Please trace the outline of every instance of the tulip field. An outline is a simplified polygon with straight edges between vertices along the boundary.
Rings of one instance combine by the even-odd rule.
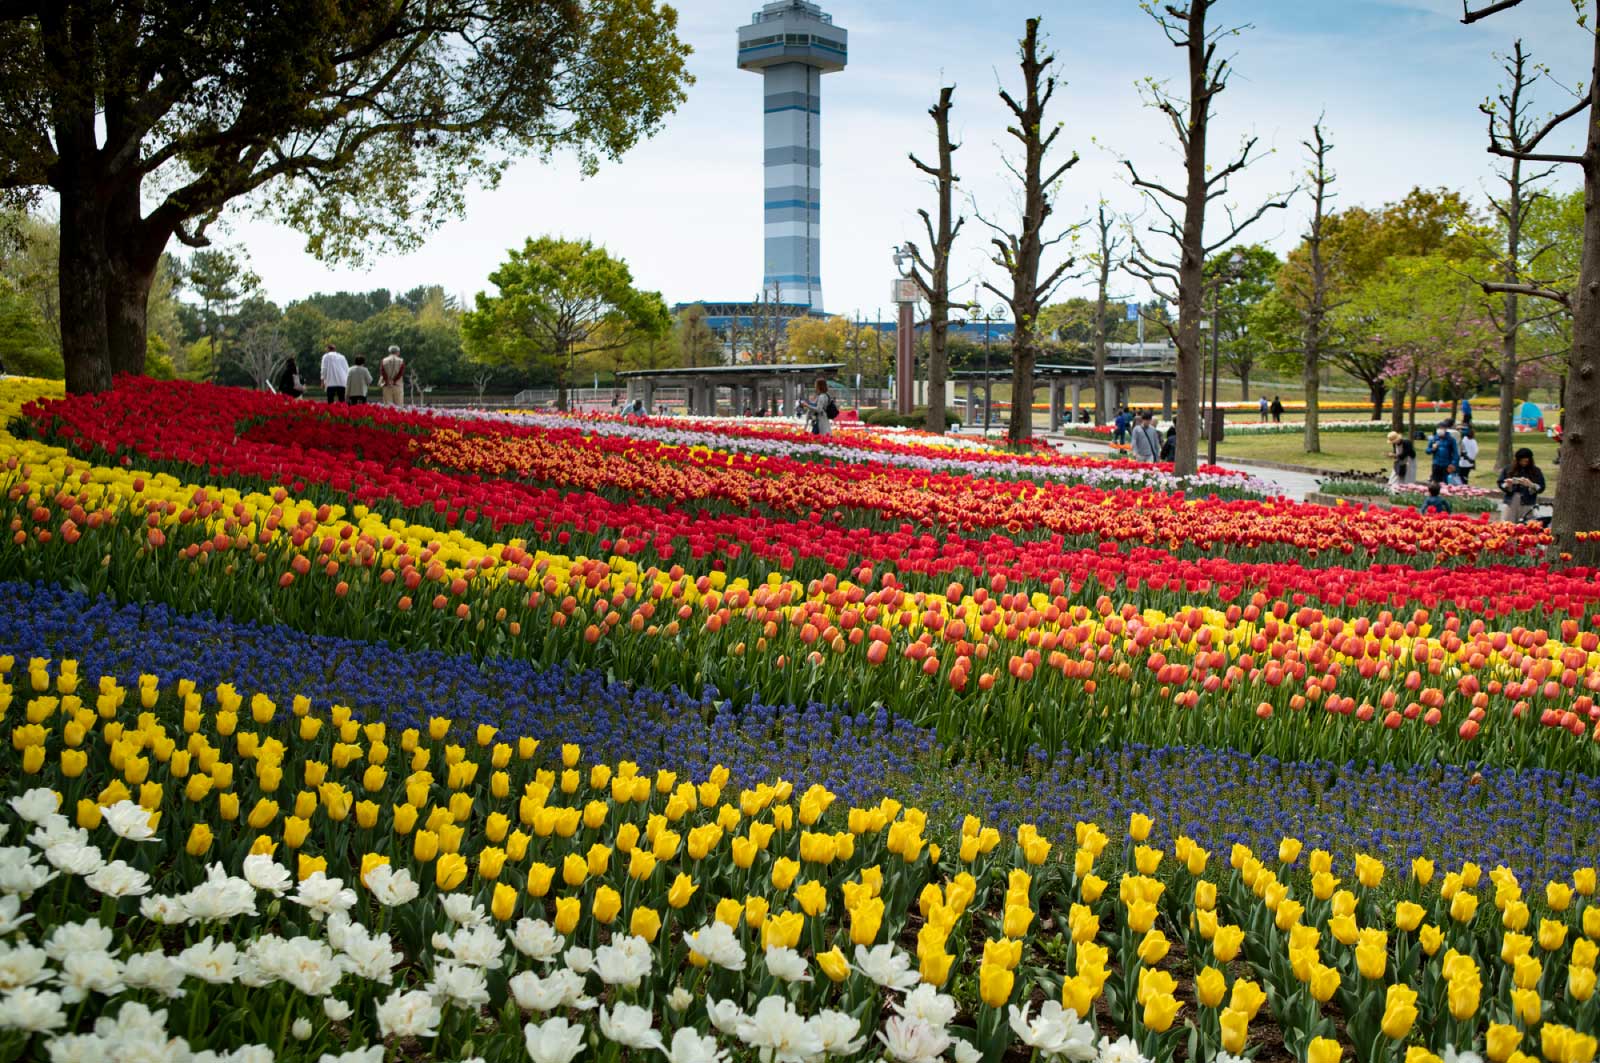
[[[1542,528],[1353,505],[1328,508],[1273,497],[1263,482],[1217,467],[1181,481],[1164,467],[866,428],[813,438],[780,424],[327,406],[234,389],[130,379],[104,395],[64,397],[57,383],[0,377],[0,1061],[176,1060],[792,1063],[846,1062],[1593,1063],[1600,947],[1600,578],[1547,560]]]

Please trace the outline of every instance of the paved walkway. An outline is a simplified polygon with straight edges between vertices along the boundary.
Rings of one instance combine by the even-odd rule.
[[[1230,460],[1221,460],[1218,465],[1245,473],[1276,486],[1283,496],[1297,500],[1304,500],[1309,494],[1318,491],[1320,476],[1306,472],[1276,468]],[[1046,434],[1045,438],[1050,444],[1063,452],[1096,456],[1109,456],[1114,453],[1109,446],[1097,442],[1074,437],[1067,437]]]

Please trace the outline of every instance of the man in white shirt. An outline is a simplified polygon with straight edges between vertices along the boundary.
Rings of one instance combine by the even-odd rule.
[[[321,364],[321,381],[326,394],[328,403],[341,403],[345,402],[349,366],[345,356],[336,350],[333,344],[328,343]]]
[[[1137,460],[1153,463],[1159,462],[1161,446],[1160,432],[1155,428],[1149,413],[1141,414],[1138,424],[1133,431],[1132,445],[1133,455]]]
[[[379,381],[382,393],[382,401],[387,405],[400,406],[404,405],[404,382],[405,362],[401,356],[399,347],[391,345],[388,349],[387,355],[380,363]]]

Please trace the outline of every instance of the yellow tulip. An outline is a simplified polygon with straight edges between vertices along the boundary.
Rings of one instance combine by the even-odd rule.
[[[1447,986],[1447,1005],[1453,1017],[1458,1020],[1464,1021],[1476,1014],[1480,1003],[1481,983],[1476,971],[1449,979]]]
[[[1103,894],[1108,884],[1106,880],[1092,873],[1083,876],[1080,882],[1080,893],[1084,901],[1091,903],[1097,902]]]
[[[210,848],[213,842],[213,835],[208,825],[202,822],[197,822],[192,827],[185,845],[185,850],[190,856],[199,857],[204,855]]]
[[[1002,929],[1005,936],[1015,939],[1020,939],[1026,935],[1034,917],[1034,912],[1025,904],[1010,904],[1005,907],[1003,912]]]
[[[1420,925],[1426,911],[1418,904],[1408,901],[1397,902],[1395,910],[1395,924],[1398,929],[1408,932],[1415,931]]]
[[[591,907],[592,913],[597,921],[604,925],[610,925],[620,911],[622,903],[621,894],[611,886],[602,885],[597,888]]]
[[[1342,1057],[1342,1048],[1337,1040],[1324,1037],[1312,1038],[1307,1047],[1307,1056],[1306,1063],[1339,1063]]]
[[[745,899],[745,922],[753,930],[759,931],[763,926],[769,911],[769,903],[765,897],[750,895]]]
[[[515,912],[518,898],[518,893],[516,889],[504,883],[497,883],[494,888],[490,908],[492,914],[496,920],[503,922],[509,921]]]
[[[1565,942],[1568,930],[1566,924],[1558,920],[1542,919],[1540,924],[1538,937],[1540,948],[1547,952],[1553,952],[1561,949]]]
[[[99,826],[103,817],[101,806],[91,799],[83,798],[78,801],[76,808],[76,823],[80,828],[91,830]]]
[[[1006,968],[983,964],[979,970],[979,984],[980,996],[984,1003],[991,1007],[1002,1008],[1009,1002],[1014,985],[1015,977],[1012,971]]]
[[[1062,1005],[1080,1018],[1091,1014],[1099,988],[1093,981],[1081,974],[1063,980],[1062,997]]]
[[[1426,924],[1419,929],[1419,941],[1423,950],[1427,955],[1432,956],[1437,953],[1443,942],[1443,933],[1440,928],[1431,924]]]
[[[1318,964],[1313,967],[1309,986],[1312,996],[1320,1003],[1325,1003],[1331,999],[1339,987],[1342,980],[1337,968]]]
[[[1574,889],[1579,895],[1587,897],[1595,894],[1597,882],[1597,872],[1595,867],[1585,867],[1577,869],[1573,872]]]
[[[1249,979],[1240,978],[1234,982],[1230,999],[1230,1008],[1244,1015],[1248,1021],[1253,1021],[1262,1006],[1266,1001],[1266,993],[1257,983]]]
[[[1140,900],[1127,905],[1126,922],[1131,931],[1142,934],[1147,931],[1153,926],[1157,912],[1156,905],[1152,902]]]
[[[850,965],[839,947],[835,946],[826,952],[820,953],[816,956],[817,965],[832,982],[839,983],[848,978],[850,974]]]
[[[1146,1000],[1143,1010],[1143,1021],[1145,1026],[1159,1033],[1165,1033],[1173,1024],[1180,1007],[1176,998],[1170,994],[1158,993],[1152,995]]]
[[[803,913],[792,911],[785,911],[770,916],[763,921],[760,933],[763,948],[770,947],[795,947],[804,928],[806,918]]]
[[[655,909],[641,905],[633,911],[630,917],[629,932],[634,936],[642,938],[648,942],[654,942],[661,928],[661,917]]]
[[[1149,817],[1140,813],[1133,813],[1130,817],[1128,832],[1130,838],[1137,842],[1143,842],[1148,839],[1153,823]]]
[[[1247,1040],[1249,1017],[1245,1013],[1231,1008],[1224,1008],[1219,1017],[1221,1046],[1227,1052],[1237,1055],[1243,1051]]]
[[[1387,959],[1387,949],[1383,946],[1374,946],[1364,943],[1357,946],[1355,956],[1359,972],[1363,977],[1373,980],[1381,980],[1385,974]]]
[[[885,907],[884,901],[880,898],[871,898],[864,900],[848,913],[850,925],[850,933],[852,942],[857,945],[870,946],[878,938]]]
[[[794,890],[794,898],[808,917],[816,918],[827,910],[827,891],[825,886],[817,880],[807,880]]]
[[[1556,882],[1549,882],[1546,886],[1546,904],[1553,910],[1559,912],[1565,911],[1570,905],[1573,892],[1572,888],[1564,883]]]
[[[1476,914],[1478,902],[1477,894],[1462,890],[1451,900],[1450,911],[1452,919],[1460,923],[1467,923],[1472,921]]]
[[[1285,837],[1280,842],[1278,853],[1278,859],[1281,864],[1289,865],[1295,863],[1302,851],[1302,842],[1292,837]]]
[[[1170,949],[1170,943],[1162,931],[1152,928],[1144,936],[1138,945],[1137,952],[1142,963],[1152,967],[1159,963],[1167,954]],[[1021,935],[1007,935],[1013,937],[1021,937]]]
[[[530,896],[541,898],[547,895],[553,883],[555,868],[550,865],[540,862],[536,862],[529,866],[526,889]]]
[[[309,833],[310,825],[308,820],[297,816],[285,817],[283,829],[283,840],[285,845],[292,849],[301,846],[305,841]]]
[[[318,872],[326,874],[327,868],[327,858],[300,853],[297,859],[297,879],[302,882]]]
[[[1418,1014],[1415,1004],[1417,993],[1407,985],[1399,983],[1388,986],[1383,1016],[1381,1020],[1381,1031],[1388,1037],[1394,1040],[1402,1040],[1409,1034]]]
[[[438,888],[444,891],[453,890],[465,880],[468,870],[467,860],[456,853],[445,853],[439,857],[435,865],[435,881]]]
[[[1419,1045],[1413,1045],[1407,1048],[1404,1058],[1404,1063],[1442,1063],[1441,1058]]]
[[[668,904],[675,909],[681,909],[686,906],[698,887],[690,876],[680,873],[671,885],[668,895]]]
[[[1522,1034],[1514,1025],[1502,1023],[1490,1023],[1485,1036],[1486,1054],[1493,1063],[1505,1063],[1521,1042]]]
[[[570,935],[578,923],[581,913],[581,903],[578,897],[559,897],[555,903],[555,914],[553,925],[556,931],[564,935]]]
[[[1244,935],[1242,928],[1234,925],[1223,925],[1218,927],[1212,942],[1212,950],[1217,961],[1221,963],[1231,963],[1238,955],[1243,943]]]
[[[1195,977],[1195,992],[1197,1004],[1208,1007],[1217,1007],[1222,1001],[1226,992],[1226,979],[1222,972],[1214,967],[1207,966]]]
[[[1420,856],[1413,859],[1411,865],[1412,876],[1415,881],[1424,886],[1430,883],[1435,873],[1435,865],[1433,861]]]

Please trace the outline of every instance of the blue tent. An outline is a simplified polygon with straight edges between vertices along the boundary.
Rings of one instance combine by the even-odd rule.
[[[1543,416],[1541,408],[1533,402],[1524,402],[1518,408],[1515,414],[1515,425],[1518,430],[1527,430],[1537,431],[1543,429]]]

